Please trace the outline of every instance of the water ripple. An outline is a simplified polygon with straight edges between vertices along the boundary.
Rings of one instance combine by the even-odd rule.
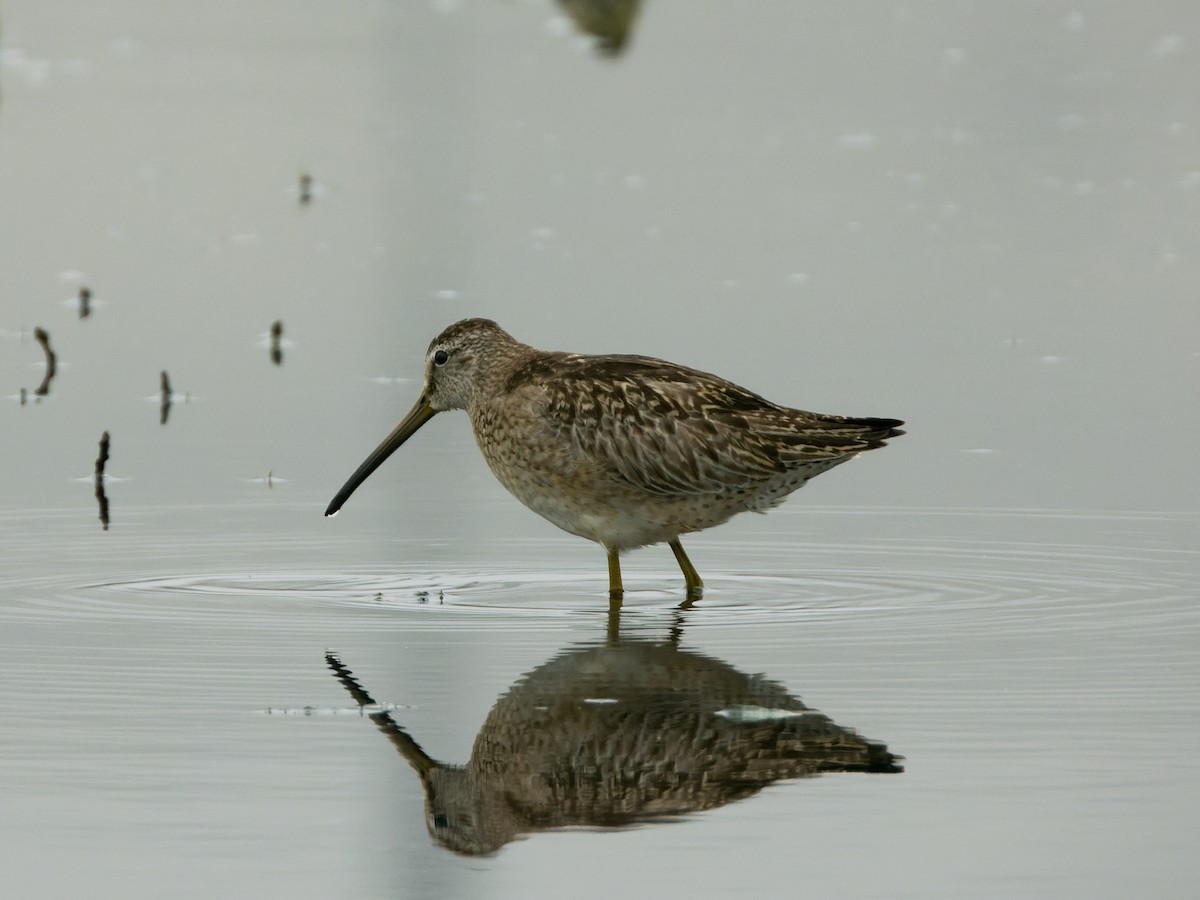
[[[1193,598],[1200,553],[1178,546],[1178,520],[1140,515],[1124,519],[1121,531],[1107,530],[1104,542],[889,536],[876,535],[864,541],[815,543],[804,539],[704,543],[706,595],[687,616],[689,627],[737,626],[845,620],[882,632],[918,631],[933,617],[973,632],[1023,627],[1080,631],[1118,627],[1140,633],[1169,632],[1194,619]],[[78,583],[66,574],[16,578],[1,585],[12,599],[0,606],[0,617],[46,620],[80,618],[269,622],[275,628],[313,628],[335,619],[351,627],[376,627],[401,618],[405,627],[466,627],[485,618],[492,629],[509,619],[515,627],[560,626],[571,618],[607,612],[605,574],[596,567],[583,571],[548,570],[544,542],[506,542],[503,562],[496,565],[425,563],[422,571],[392,567],[172,573]],[[627,567],[625,609],[631,618],[672,611],[682,598],[677,570],[641,568],[648,556],[634,555]],[[1047,515],[1008,515],[1005,530],[1020,532]],[[971,533],[972,516],[966,513],[962,533]],[[771,575],[779,570],[800,571],[795,575]]]

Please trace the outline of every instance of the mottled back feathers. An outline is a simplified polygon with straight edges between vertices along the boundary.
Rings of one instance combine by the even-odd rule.
[[[594,356],[538,352],[512,372],[507,385],[510,390],[534,383],[544,389],[544,412],[583,453],[603,461],[632,485],[655,494],[721,494],[754,488],[793,472],[806,479],[900,434],[898,420],[829,416],[781,407],[735,384],[705,372],[643,356]]]

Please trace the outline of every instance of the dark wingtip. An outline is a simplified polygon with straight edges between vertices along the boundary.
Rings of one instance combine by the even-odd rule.
[[[893,753],[881,742],[867,740],[868,763],[866,771],[876,773],[887,773],[896,774],[905,772],[904,764],[905,757]]]
[[[903,420],[887,418],[872,418],[852,420],[857,424],[869,429],[867,449],[875,449],[886,445],[887,440],[907,434],[899,426],[906,424]]]

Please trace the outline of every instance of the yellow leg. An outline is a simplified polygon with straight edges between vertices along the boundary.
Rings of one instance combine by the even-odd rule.
[[[681,569],[685,579],[686,592],[689,599],[695,599],[703,594],[703,583],[698,573],[687,556],[679,540],[675,539],[669,544]]]
[[[607,553],[609,580],[609,595],[611,600],[619,602],[623,596],[623,588],[620,568],[619,557],[617,551],[609,549]]]

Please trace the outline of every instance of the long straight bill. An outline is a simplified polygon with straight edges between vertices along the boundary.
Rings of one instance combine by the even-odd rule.
[[[336,514],[349,497],[389,456],[409,439],[420,427],[438,412],[430,406],[426,396],[423,393],[416,403],[399,424],[363,462],[337,493],[325,511],[326,517]]]

